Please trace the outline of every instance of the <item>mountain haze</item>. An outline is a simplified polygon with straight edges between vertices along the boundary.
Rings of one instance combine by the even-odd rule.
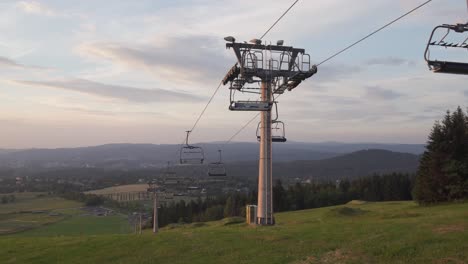
[[[85,167],[83,166],[123,168],[162,167],[169,161],[173,163],[178,162],[180,145],[126,144],[109,144],[97,146],[74,148],[44,149],[4,150],[0,150],[0,166],[25,167],[29,166],[48,167]],[[361,150],[375,148],[398,152],[406,152],[416,154],[423,153],[424,145],[378,144],[356,144],[334,143],[301,143],[293,142],[282,144],[273,144],[273,157],[276,162],[287,162],[299,160],[313,161],[326,159]],[[205,158],[207,162],[218,161],[217,148],[223,149],[223,161],[227,163],[254,161],[258,161],[259,149],[258,143],[232,143],[227,145],[212,143],[203,143],[199,144],[205,150]]]

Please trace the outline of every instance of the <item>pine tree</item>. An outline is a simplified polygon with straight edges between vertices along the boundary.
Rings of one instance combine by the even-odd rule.
[[[448,111],[441,123],[436,122],[430,134],[426,150],[421,159],[413,194],[418,202],[424,204],[465,199],[468,197],[468,127],[467,116],[459,106],[456,111],[452,113]]]
[[[224,217],[229,217],[233,216],[234,206],[233,200],[231,196],[230,195],[226,201],[226,203],[224,209]]]

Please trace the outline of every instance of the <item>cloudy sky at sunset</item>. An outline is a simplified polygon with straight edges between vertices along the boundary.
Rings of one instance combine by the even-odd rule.
[[[71,1],[18,1],[0,0],[0,148],[59,147],[85,146],[109,143],[181,143],[185,131],[190,128],[225,73],[235,61],[234,52],[225,49],[224,36],[233,35],[239,40],[248,40],[260,36],[293,1],[241,0],[236,1],[218,0],[127,1],[93,0]],[[427,6],[319,68],[319,73],[279,99],[280,118],[286,123],[288,140],[310,142],[330,141],[361,142],[423,143],[434,121],[442,117],[445,110],[468,105],[468,77],[430,73],[423,58],[426,41],[433,27],[445,23],[467,22],[468,16],[465,0],[435,0]],[[285,44],[306,49],[315,64],[340,49],[423,2],[423,0],[361,0],[357,1],[335,0],[303,0],[264,38],[269,42],[284,38]],[[229,91],[223,86],[192,135],[195,142],[225,141],[256,113],[228,111]],[[255,121],[237,137],[236,141],[255,141]],[[462,60],[468,61],[468,53],[464,52]]]

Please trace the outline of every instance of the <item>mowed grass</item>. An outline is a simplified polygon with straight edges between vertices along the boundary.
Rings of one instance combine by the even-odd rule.
[[[81,203],[69,200],[66,200],[59,197],[51,196],[41,193],[14,193],[16,200],[15,202],[6,204],[0,204],[0,214],[5,214],[22,212],[29,211],[49,211],[54,210],[65,209],[84,206]]]
[[[28,231],[19,233],[16,235],[21,237],[54,236],[73,236],[92,235],[115,234],[126,234],[132,232],[131,228],[126,217],[120,215],[106,216],[75,215],[57,223]]]
[[[80,203],[66,200],[58,197],[48,196],[41,193],[15,193],[16,201],[12,203],[4,204],[0,204],[0,235],[15,233],[37,228],[64,220],[67,216],[67,214],[63,213],[64,210],[71,210],[71,208],[77,208],[83,205]]]
[[[230,263],[468,263],[468,203],[421,207],[411,202],[389,202],[382,203],[351,204],[342,206],[276,214],[277,225],[273,227],[251,227],[244,224],[226,224],[222,221],[203,224],[194,224],[176,228],[165,228],[156,236],[152,235],[149,230],[142,235],[112,235],[41,237],[4,237],[0,239],[0,263],[221,263],[225,264]]]

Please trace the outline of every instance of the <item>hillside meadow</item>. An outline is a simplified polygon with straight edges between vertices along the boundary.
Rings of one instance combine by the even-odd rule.
[[[352,202],[347,205],[276,214],[277,225],[273,227],[256,227],[248,226],[238,219],[225,219],[221,221],[167,226],[155,237],[148,229],[143,235],[127,234],[64,234],[57,237],[57,233],[34,233],[0,237],[0,263],[468,263],[468,204],[464,203],[422,207],[412,202],[392,202],[378,203]],[[115,226],[114,233],[120,233],[119,226]]]

